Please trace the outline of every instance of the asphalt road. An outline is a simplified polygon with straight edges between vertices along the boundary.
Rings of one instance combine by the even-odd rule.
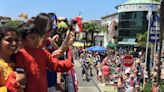
[[[93,76],[91,77],[90,75],[89,78],[91,80],[87,81],[85,80],[84,82],[82,78],[81,69],[82,69],[80,64],[79,61],[75,60],[75,70],[77,75],[79,88],[78,92],[102,92],[100,88],[99,86],[98,88],[98,82],[96,80],[96,73],[94,69],[93,72]]]

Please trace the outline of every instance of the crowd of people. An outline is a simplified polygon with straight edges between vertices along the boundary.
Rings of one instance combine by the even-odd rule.
[[[58,19],[54,13],[39,13],[36,17],[32,17],[32,18],[25,21],[20,22],[20,24],[16,29],[9,26],[1,26],[0,29],[0,92],[56,92],[56,90],[63,92],[65,91],[61,84],[63,73],[69,71],[73,66],[73,58],[80,60],[81,63],[83,80],[89,80],[88,76],[94,76],[92,71],[96,71],[97,81],[106,85],[112,85],[117,88],[118,92],[142,92],[142,84],[147,82],[143,80],[148,78],[148,74],[145,70],[144,62],[145,56],[145,52],[141,50],[140,51],[135,48],[134,49],[130,48],[108,49],[108,52],[93,52],[89,51],[82,47],[80,48],[73,48],[71,47],[74,41],[74,35],[75,29],[74,27],[75,21],[68,22],[66,18],[62,19]],[[134,57],[134,63],[130,67],[126,67],[123,63],[123,57],[126,55],[130,55]],[[158,92],[159,86],[156,82],[154,77],[153,80],[153,92]],[[151,77],[157,76],[157,71],[155,67]],[[56,26],[61,23],[62,25]]]
[[[109,48],[107,52],[91,52],[84,48],[75,48],[78,49],[75,53],[76,57],[79,57],[82,66],[82,71],[85,70],[86,70],[87,74],[93,75],[92,72],[88,72],[94,70],[95,70],[97,74],[97,81],[99,81],[99,83],[103,83],[105,85],[111,85],[116,89],[117,87],[118,92],[142,92],[143,90],[143,83],[146,83],[148,79],[148,74],[146,70],[145,69],[145,51],[143,50],[139,50],[136,48],[121,48],[121,47],[118,49],[111,49]],[[123,60],[124,56],[127,56],[125,55],[129,55],[133,57],[134,57],[134,61],[132,65],[127,67],[127,66],[124,65]],[[159,86],[155,80],[154,79],[152,90],[156,90],[152,92],[160,92],[159,90]],[[153,74],[149,76],[153,79]],[[82,75],[86,74],[84,73],[86,72],[82,72]],[[76,54],[79,53],[81,54]]]
[[[32,17],[32,18],[25,21],[20,22],[20,24],[16,29],[11,27],[12,26],[1,26],[0,31],[0,92],[56,92],[56,89],[60,90],[61,92],[65,90],[60,87],[60,81],[58,86],[58,81],[61,79],[57,79],[61,77],[62,77],[61,73],[69,71],[73,66],[72,60],[72,54],[71,47],[74,40],[74,28],[70,25],[68,23],[66,19],[62,20],[58,20],[57,16],[53,13],[39,13],[36,17]],[[65,21],[66,25],[68,25],[68,26],[63,29],[65,33],[61,33],[59,28],[56,25],[62,21]]]

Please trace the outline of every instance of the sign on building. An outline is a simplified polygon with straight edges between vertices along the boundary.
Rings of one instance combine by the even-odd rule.
[[[159,22],[159,16],[158,15],[156,16],[155,17],[152,21],[150,27],[150,39],[149,37],[150,42],[155,43],[155,42],[159,42],[160,31]]]

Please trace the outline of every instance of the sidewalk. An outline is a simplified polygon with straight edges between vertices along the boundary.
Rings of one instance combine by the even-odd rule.
[[[103,92],[117,92],[117,88],[115,88],[111,85],[105,85],[101,83],[98,84],[102,91]]]

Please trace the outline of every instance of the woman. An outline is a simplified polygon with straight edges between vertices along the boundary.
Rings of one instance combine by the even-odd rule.
[[[123,77],[121,76],[118,78],[117,87],[118,92],[124,92],[124,86],[123,88],[124,83],[123,85],[124,81],[123,83]]]
[[[19,73],[14,72],[15,68],[15,61],[13,57],[15,53],[18,48],[18,45],[20,40],[19,40],[17,31],[15,29],[8,27],[3,27],[1,28],[0,29],[0,92],[8,92],[6,91],[13,92],[22,92],[23,90],[24,89],[20,87],[22,86],[20,85],[22,81],[23,80],[25,79],[25,75],[22,73],[21,74]],[[24,71],[20,71],[22,72]]]

